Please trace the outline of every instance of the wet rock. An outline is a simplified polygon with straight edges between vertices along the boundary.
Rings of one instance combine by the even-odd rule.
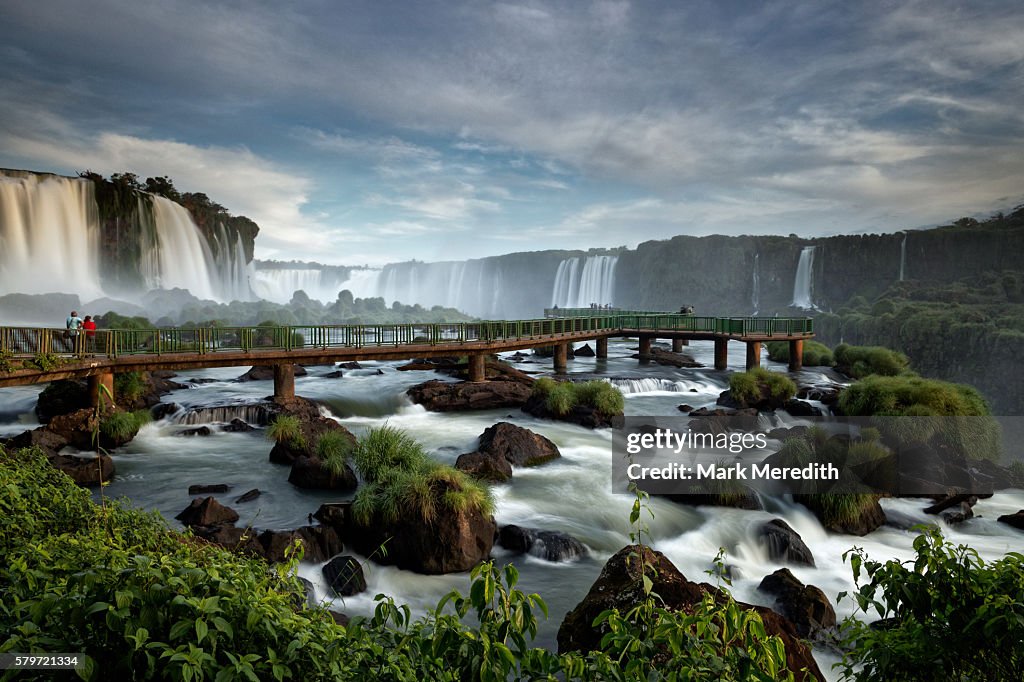
[[[175,517],[185,525],[190,526],[208,526],[229,523],[233,523],[239,519],[239,515],[232,509],[221,504],[214,497],[198,498],[192,500],[191,504]]]
[[[686,353],[677,353],[664,349],[652,347],[649,359],[660,365],[669,366],[680,368],[699,368],[705,366]],[[639,354],[636,354],[631,357],[640,358]]]
[[[343,551],[343,541],[336,529],[328,526],[303,526],[294,531],[295,537],[303,541],[304,547],[304,560],[316,563],[322,562]]]
[[[190,496],[194,496],[206,494],[214,494],[228,492],[232,486],[225,484],[211,484],[207,485],[201,484],[194,484],[189,486],[188,493]]]
[[[784,616],[794,624],[799,635],[804,638],[819,639],[831,639],[836,627],[837,621],[834,608],[822,590],[812,585],[805,585],[796,578],[788,568],[781,568],[763,579],[757,588],[777,598],[775,608]]]
[[[531,528],[526,528],[515,525],[508,525],[501,528],[499,533],[498,544],[508,550],[520,553],[527,553],[542,559],[553,562],[569,561],[586,555],[586,548],[582,543],[565,533],[557,531],[549,531]]]
[[[792,416],[806,417],[813,416],[822,416],[822,411],[818,408],[804,401],[793,398],[788,400],[783,403],[782,408]]]
[[[79,450],[93,450],[96,446],[96,436],[100,436],[99,421],[94,410],[90,408],[85,408],[66,414],[54,416],[44,428]],[[110,444],[103,438],[99,444],[106,449]]]
[[[178,412],[181,408],[177,403],[159,403],[151,408],[150,412],[154,421],[158,421]]]
[[[582,405],[575,405],[566,415],[560,415],[549,410],[544,397],[531,395],[521,409],[527,413],[539,418],[561,421],[572,423],[592,429],[610,427],[614,418],[621,415],[607,415],[590,406]]]
[[[812,552],[803,541],[799,534],[784,521],[780,519],[773,519],[759,526],[757,533],[758,541],[767,548],[770,559],[781,560],[794,564],[814,567],[815,563]]]
[[[237,378],[236,381],[243,382],[262,380],[273,380],[273,366],[254,366],[246,372]],[[307,376],[307,370],[301,365],[295,364],[293,367],[294,377]]]
[[[829,508],[824,506],[823,496],[816,494],[799,494],[794,496],[794,500],[808,508],[819,520],[826,529],[835,532],[863,536],[885,524],[886,520],[885,514],[878,502],[878,496],[864,494],[859,496],[856,508],[848,515],[838,515]]]
[[[573,354],[577,357],[595,357],[596,353],[592,347],[588,344],[584,344],[583,346],[575,349]]]
[[[666,608],[674,610],[687,610],[703,599],[704,594],[709,593],[718,601],[725,599],[725,595],[712,585],[691,582],[662,554],[646,546],[631,545],[624,548],[611,557],[583,600],[565,616],[557,634],[558,652],[595,650],[599,648],[601,639],[606,632],[605,628],[595,628],[593,624],[598,615],[607,610],[616,609],[623,614],[642,602],[645,596],[640,566],[645,566],[653,585],[653,591],[659,595]],[[793,623],[769,608],[739,603],[742,608],[756,611],[762,617],[767,634],[781,637],[785,648],[787,667],[801,679],[799,671],[805,668],[819,679],[824,678],[808,647],[801,641]]]
[[[348,491],[356,489],[358,482],[354,472],[350,466],[346,464],[340,474],[336,474],[328,469],[319,457],[315,456],[311,457],[301,455],[294,460],[288,481],[298,487],[308,489],[319,489],[343,491]]]
[[[95,457],[86,457],[66,455],[56,455],[49,458],[51,465],[66,474],[77,484],[81,486],[94,486],[113,479],[115,467],[111,458],[107,455],[102,454]]]
[[[510,480],[513,474],[511,465],[505,458],[476,452],[459,455],[456,461],[455,468],[464,472],[477,479],[499,483]]]
[[[729,489],[715,492],[700,493],[696,492],[663,495],[674,502],[691,506],[710,506],[732,508],[748,510],[762,510],[764,507],[755,491],[740,484],[736,484]]]
[[[232,421],[223,427],[224,432],[249,432],[255,430],[255,428],[243,420],[238,418],[230,420]]]
[[[843,387],[838,385],[829,384],[823,385],[808,385],[798,387],[796,398],[807,400],[814,400],[822,403],[830,407],[835,405],[838,401],[838,397]]]
[[[34,410],[38,420],[42,424],[47,424],[54,417],[90,407],[90,397],[86,381],[70,380],[53,381],[40,393]]]
[[[188,437],[197,436],[208,436],[212,434],[212,430],[207,426],[202,426],[194,428],[188,429],[181,431],[179,435]]]
[[[1002,523],[1009,525],[1020,530],[1024,531],[1024,510],[1021,510],[1015,513],[1001,516],[996,519]]]
[[[243,503],[251,501],[257,499],[261,495],[261,491],[258,489],[251,489],[240,496],[234,500],[234,503]]]
[[[321,415],[319,405],[310,400],[298,396],[285,401],[274,401],[275,414],[271,417],[271,423],[280,415],[294,416],[300,421],[301,437],[299,442],[289,441],[275,443],[269,455],[270,462],[289,465],[301,456],[311,458],[316,457],[316,445],[322,435],[332,431],[340,431],[353,446],[356,438],[337,422]]]
[[[338,612],[333,610],[328,610],[328,612],[337,625],[347,627],[350,621],[350,617],[343,613]]]
[[[525,428],[506,422],[500,422],[488,428],[480,435],[478,451],[483,454],[503,458],[514,466],[535,466],[561,457],[559,450],[552,441]]]
[[[337,596],[351,596],[366,591],[367,585],[361,564],[354,557],[347,555],[333,557],[322,569],[322,573],[328,585]]]
[[[530,397],[532,387],[519,381],[499,379],[480,382],[461,382],[455,383],[436,380],[429,381],[410,388],[407,393],[413,402],[424,406],[427,410],[441,412],[479,410],[523,406]]]
[[[687,413],[693,412],[695,408],[693,406],[686,404],[682,404],[677,406],[677,408],[680,412]]]
[[[324,378],[333,378],[331,379],[341,378],[344,376],[343,372],[340,370],[336,370],[323,375]]]
[[[304,602],[307,608],[311,609],[315,608],[318,604],[316,599],[315,590],[313,583],[306,579],[301,577],[297,577],[298,582],[302,585],[303,590]]]
[[[32,429],[5,440],[0,438],[0,442],[7,450],[35,447],[42,449],[51,458],[56,455],[62,448],[68,445],[68,439],[43,427]]]
[[[341,362],[336,365],[338,368],[351,370],[362,369],[362,366],[357,362],[354,361],[350,362]]]

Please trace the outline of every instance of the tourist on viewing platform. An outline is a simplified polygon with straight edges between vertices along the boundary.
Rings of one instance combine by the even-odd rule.
[[[87,352],[96,353],[96,332],[97,326],[91,315],[86,315],[82,324],[82,328],[85,332],[86,340],[86,348]]]
[[[75,344],[81,328],[83,324],[83,320],[78,317],[78,312],[73,310],[66,319],[66,330],[64,336],[66,343],[66,352],[73,352],[75,348]]]

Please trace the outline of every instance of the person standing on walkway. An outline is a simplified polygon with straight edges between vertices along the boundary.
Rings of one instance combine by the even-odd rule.
[[[65,335],[67,352],[74,352],[79,331],[82,326],[84,321],[78,317],[78,312],[73,310],[66,319],[66,328]]]
[[[97,326],[91,315],[86,315],[82,324],[82,329],[84,330],[86,338],[86,351],[92,353],[96,353],[96,332]]]

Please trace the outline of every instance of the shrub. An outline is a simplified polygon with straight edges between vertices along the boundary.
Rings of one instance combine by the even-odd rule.
[[[1024,555],[1014,552],[988,564],[971,548],[946,542],[938,529],[930,528],[914,540],[915,558],[904,562],[890,560],[883,563],[870,560],[861,548],[846,552],[858,590],[851,595],[840,593],[840,599],[853,598],[858,612],[877,614],[882,620],[877,624],[865,623],[850,615],[842,624],[842,637],[848,650],[841,665],[845,679],[868,680],[1019,680],[1024,660]]]
[[[152,417],[148,410],[141,410],[134,412],[113,412],[105,416],[100,423],[99,427],[100,433],[113,441],[120,442],[125,442],[132,439],[143,425],[150,422]]]
[[[545,403],[548,410],[557,415],[562,416],[568,414],[577,403],[576,394],[572,384],[569,382],[562,382],[555,385],[547,394]]]
[[[336,475],[340,475],[343,473],[352,449],[352,443],[345,432],[338,430],[325,432],[319,437],[316,447],[316,453],[326,469]]]
[[[384,426],[368,430],[366,434],[359,438],[352,454],[354,462],[364,479],[371,482],[380,481],[389,472],[395,470],[414,470],[429,461],[421,445],[404,431],[390,426]]]
[[[625,402],[622,393],[613,385],[605,381],[569,382],[557,382],[545,376],[534,383],[532,396],[544,398],[547,409],[557,415],[562,416],[567,414],[577,405],[588,406],[607,416],[615,416],[623,412]]]
[[[795,395],[797,390],[794,382],[782,373],[772,372],[761,367],[757,367],[745,372],[735,372],[730,377],[730,394],[735,401],[744,406],[750,406],[758,404],[766,400],[775,405],[780,405]]]
[[[139,398],[147,388],[147,384],[143,379],[141,373],[132,371],[114,375],[114,395],[117,400],[123,400],[129,403],[133,402]]]
[[[280,444],[289,444],[300,448],[305,446],[305,439],[302,432],[301,421],[297,417],[289,415],[278,415],[270,425],[267,430],[266,437]]]
[[[971,386],[912,376],[889,377],[883,376],[870,376],[845,388],[840,394],[838,404],[843,413],[850,416],[986,416],[990,414],[989,406],[978,391]]]
[[[845,344],[839,344],[834,351],[834,358],[837,369],[847,375],[857,379],[873,374],[888,376],[894,376],[909,372],[909,360],[904,354],[879,346],[852,346]]]
[[[835,363],[832,351],[824,344],[811,340],[806,340],[803,344],[802,363],[804,367],[819,366],[831,366]],[[783,341],[774,341],[766,344],[770,359],[779,362],[789,362],[789,342]]]

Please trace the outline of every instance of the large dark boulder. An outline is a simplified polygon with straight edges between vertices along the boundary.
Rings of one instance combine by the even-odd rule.
[[[100,454],[95,457],[83,457],[67,455],[55,455],[49,459],[52,466],[68,475],[77,484],[83,486],[94,486],[111,480],[115,472],[115,467],[111,458],[104,454]]]
[[[274,371],[272,366],[253,366],[246,372],[238,377],[235,381],[244,382],[262,380],[273,380],[274,376]],[[293,367],[294,376],[298,377],[307,375],[307,370],[301,365],[295,364]]]
[[[586,555],[587,551],[584,545],[576,539],[565,533],[557,531],[549,531],[512,525],[508,525],[501,528],[499,533],[498,544],[508,550],[520,553],[527,553],[542,559],[553,562],[569,561]]]
[[[90,397],[86,381],[70,380],[53,381],[39,394],[35,408],[35,413],[39,422],[47,425],[54,417],[90,407]]]
[[[231,489],[232,486],[228,484],[210,484],[206,485],[202,484],[194,484],[189,486],[188,493],[191,496],[195,496],[207,494],[217,494],[227,492]]]
[[[477,479],[491,482],[500,483],[507,481],[512,478],[513,473],[511,464],[504,458],[478,452],[461,454],[456,460],[455,468],[464,472]]]
[[[92,408],[84,408],[65,414],[54,416],[44,428],[79,450],[91,450],[95,449],[100,431],[99,427],[100,421]],[[101,440],[100,446],[107,447]]]
[[[815,416],[823,416],[821,409],[802,400],[792,398],[783,403],[782,408],[792,416],[806,417]]]
[[[36,447],[42,449],[48,456],[53,457],[64,447],[68,445],[67,439],[45,427],[40,427],[35,429],[25,431],[11,438],[4,440],[0,440],[0,444],[9,450]]]
[[[232,509],[221,504],[214,497],[199,498],[197,497],[181,512],[175,518],[187,526],[208,526],[229,523],[233,523],[239,519],[239,515]]]
[[[1009,525],[1020,530],[1024,531],[1024,510],[1021,510],[1015,513],[1000,516],[997,520],[1002,523]]]
[[[303,526],[294,531],[296,538],[302,540],[304,547],[304,560],[316,563],[322,562],[339,553],[343,550],[343,542],[336,529],[328,526]]]
[[[560,457],[560,452],[552,441],[525,428],[506,422],[500,422],[488,428],[480,435],[478,451],[484,454],[505,459],[514,466],[536,466]]]
[[[757,588],[776,597],[776,607],[779,612],[793,623],[801,637],[816,639],[830,639],[836,627],[837,620],[834,608],[822,590],[815,586],[802,584],[788,568],[781,568],[764,578]]]
[[[530,397],[531,389],[529,385],[516,380],[500,378],[481,382],[449,382],[434,380],[419,384],[407,390],[407,394],[414,403],[423,405],[427,410],[441,412],[479,410],[523,406]]]
[[[584,344],[584,345],[578,348],[574,349],[574,357],[595,357],[596,353],[592,347],[588,344]]]
[[[643,601],[645,596],[640,566],[647,566],[647,574],[653,583],[653,591],[658,594],[666,608],[674,610],[687,610],[703,599],[704,594],[709,593],[717,600],[725,600],[725,595],[711,584],[691,582],[661,553],[646,546],[632,545],[623,548],[609,559],[584,599],[565,616],[557,635],[559,652],[597,650],[606,629],[593,627],[594,620],[605,610],[618,609],[620,613],[625,613]],[[794,624],[769,608],[739,603],[742,608],[756,611],[764,621],[766,633],[781,637],[785,648],[787,665],[798,679],[802,679],[800,671],[806,669],[820,680],[824,678],[808,647],[801,641]]]
[[[366,525],[355,523],[350,514],[346,516],[345,538],[360,554],[370,557],[377,563],[396,566],[403,569],[425,574],[442,574],[469,570],[489,557],[497,531],[493,517],[474,510],[462,512],[448,512],[439,516],[430,524],[418,519],[404,519],[394,522],[375,517]]]
[[[322,569],[322,573],[328,585],[337,596],[350,596],[361,593],[367,589],[367,585],[361,564],[352,556],[344,555],[332,558]]]
[[[815,562],[811,551],[803,541],[799,534],[784,521],[780,519],[773,519],[760,525],[757,530],[758,541],[767,548],[770,560],[782,560],[796,565],[815,566]]]
[[[292,465],[299,457],[316,458],[316,445],[322,435],[328,432],[336,431],[341,432],[351,445],[355,444],[356,438],[342,426],[335,421],[322,415],[318,404],[311,400],[299,397],[294,397],[283,401],[276,399],[273,405],[274,414],[270,419],[271,424],[280,415],[293,416],[299,420],[302,437],[300,442],[285,442],[275,443],[269,455],[270,462],[287,465]]]
[[[569,422],[592,429],[612,426],[612,418],[622,415],[610,415],[600,412],[591,406],[583,405],[575,405],[567,414],[561,415],[548,409],[545,396],[531,395],[521,409],[527,413],[539,418]]]
[[[297,487],[308,489],[319,489],[345,491],[350,491],[356,489],[358,482],[355,474],[351,467],[346,464],[340,474],[336,474],[328,469],[319,457],[301,455],[293,461],[288,481]]]

